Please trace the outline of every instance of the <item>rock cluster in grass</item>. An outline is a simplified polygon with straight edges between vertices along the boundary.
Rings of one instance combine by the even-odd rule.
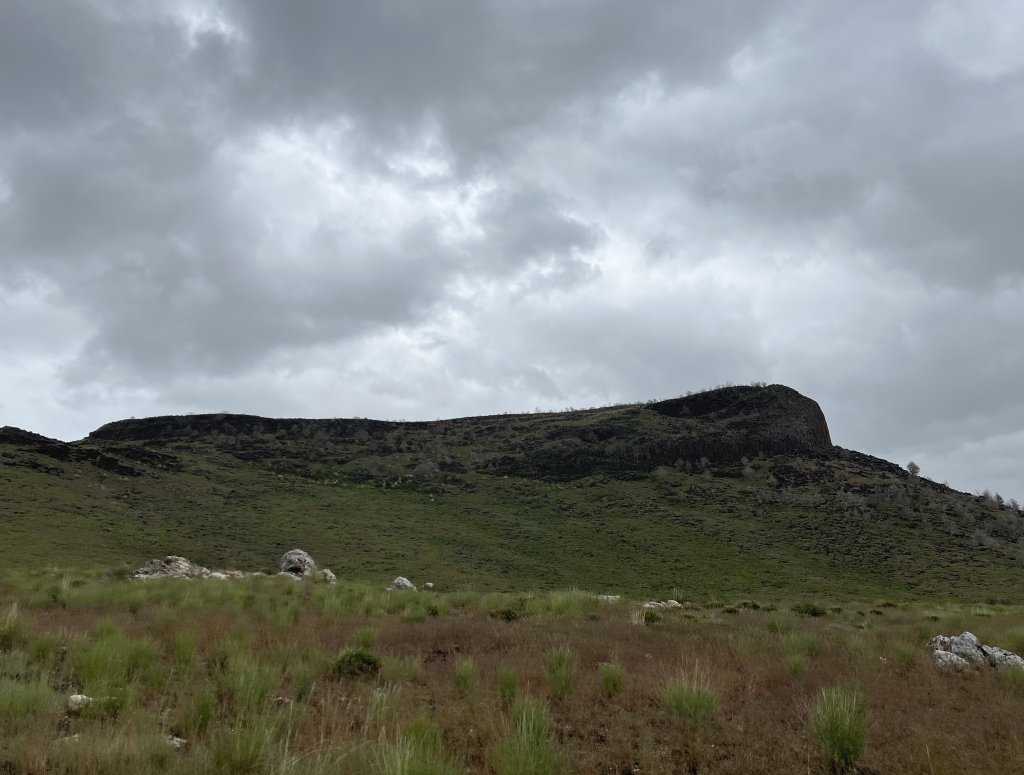
[[[930,644],[933,649],[933,656],[936,666],[944,671],[957,672],[977,668],[1016,669],[1024,671],[1024,660],[1018,655],[998,647],[984,645],[973,633],[965,632],[960,635],[950,636],[939,635],[932,638]]]
[[[138,580],[161,579],[196,579],[223,580],[242,578],[248,576],[264,576],[262,572],[247,573],[237,570],[214,570],[195,564],[181,556],[169,555],[161,559],[152,559],[133,573],[132,578]],[[332,585],[336,583],[338,577],[330,570],[325,568],[316,573],[316,563],[308,553],[300,549],[293,549],[282,556],[280,563],[281,571],[278,575],[298,580],[314,576],[318,580]]]
[[[651,601],[643,604],[642,608],[645,610],[651,610],[674,609],[683,608],[683,604],[673,599],[663,601]]]

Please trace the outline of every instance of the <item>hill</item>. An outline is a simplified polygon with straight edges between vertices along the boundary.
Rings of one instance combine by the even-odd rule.
[[[5,566],[131,564],[173,552],[207,565],[268,569],[284,550],[301,545],[342,576],[377,581],[404,575],[450,587],[469,585],[483,589],[579,587],[644,595],[707,595],[876,597],[948,596],[963,599],[1010,598],[1024,591],[1024,516],[1015,508],[912,476],[895,464],[833,445],[826,420],[816,402],[782,385],[722,388],[666,401],[559,413],[491,416],[429,422],[388,422],[364,419],[276,419],[227,414],[160,417],[110,423],[77,442],[65,443],[13,428],[0,429],[0,560]]]

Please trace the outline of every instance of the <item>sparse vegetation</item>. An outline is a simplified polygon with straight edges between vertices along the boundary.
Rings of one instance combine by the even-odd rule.
[[[343,582],[330,589],[263,577],[232,582],[124,582],[99,574],[69,574],[64,607],[47,596],[54,577],[45,571],[0,581],[0,612],[16,607],[17,635],[0,656],[0,751],[10,770],[41,775],[170,775],[384,773],[538,772],[559,773],[620,771],[637,765],[650,772],[672,771],[682,749],[686,767],[717,768],[728,775],[799,771],[816,758],[838,771],[867,762],[874,771],[928,771],[929,756],[951,772],[1006,773],[1018,759],[1024,674],[997,671],[964,681],[935,674],[920,642],[936,632],[976,631],[992,642],[1010,646],[1024,625],[1024,608],[1001,603],[970,604],[843,600],[826,618],[790,614],[791,602],[717,597],[665,612],[657,628],[633,624],[638,601],[590,607],[580,593],[435,593],[449,613],[416,623],[402,616],[407,607],[422,606],[417,592],[393,596],[374,586]],[[846,706],[820,688],[822,682],[863,687]],[[887,729],[856,753],[870,698],[872,725]],[[933,714],[937,680],[960,713]],[[67,708],[67,696],[85,689],[92,701],[75,712]],[[522,611],[515,621],[495,620],[489,612],[504,605]],[[700,657],[700,669],[679,670],[680,652]],[[808,708],[806,732],[794,732],[794,713]],[[171,735],[187,741],[177,750],[167,742]]]

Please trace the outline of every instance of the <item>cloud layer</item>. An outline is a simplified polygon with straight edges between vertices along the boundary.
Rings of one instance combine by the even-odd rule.
[[[765,380],[790,384],[823,404],[836,442],[906,463],[966,490],[988,488],[1023,499],[1024,380],[1024,228],[1019,211],[1024,198],[1024,13],[1014,3],[909,2],[889,5],[768,2],[413,2],[344,3],[192,0],[177,4],[57,0],[0,7],[0,271],[0,421],[71,439],[108,420],[130,415],[209,410],[309,416],[363,415],[410,419],[599,404],[670,396],[727,381]]]

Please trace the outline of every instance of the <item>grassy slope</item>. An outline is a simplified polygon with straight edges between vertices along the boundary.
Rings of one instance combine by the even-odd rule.
[[[243,462],[221,448],[190,442],[165,446],[185,463],[183,472],[149,470],[139,477],[120,477],[81,462],[59,462],[41,457],[52,473],[9,463],[34,457],[15,445],[0,445],[6,465],[0,466],[1,562],[10,567],[41,563],[55,565],[138,564],[150,557],[176,552],[208,565],[269,569],[284,550],[300,545],[343,577],[383,580],[399,574],[444,585],[496,589],[578,587],[651,596],[737,594],[767,597],[798,594],[838,597],[946,595],[963,598],[1011,597],[1024,591],[1022,563],[1007,556],[1005,541],[992,550],[978,546],[977,530],[997,519],[1011,519],[970,498],[926,483],[912,483],[857,459],[755,458],[752,477],[703,476],[661,467],[640,478],[616,479],[599,474],[562,482],[476,472],[400,481],[385,472],[370,479],[354,473],[366,460],[350,454],[338,475],[326,480],[299,473],[281,473],[285,452],[266,462]],[[769,471],[780,467],[813,473],[815,482],[785,489],[768,483]],[[384,460],[391,471],[412,468],[416,456],[397,454]],[[840,488],[864,490],[868,495],[837,497]]]

